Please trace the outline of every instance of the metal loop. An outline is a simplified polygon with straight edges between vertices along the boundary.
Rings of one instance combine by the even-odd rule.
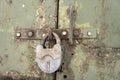
[[[61,42],[59,36],[54,32],[52,32],[52,33],[55,38],[57,44],[61,44]],[[44,45],[49,35],[49,33],[47,33],[43,39],[41,43],[41,45]]]

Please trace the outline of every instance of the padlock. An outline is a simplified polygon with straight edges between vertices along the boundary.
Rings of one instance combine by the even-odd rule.
[[[41,70],[42,71],[45,73],[53,73],[58,70],[61,64],[62,58],[62,57],[61,42],[59,36],[55,33],[54,32],[52,33],[56,40],[56,44],[52,47],[54,48],[50,48],[44,49],[43,45],[45,45],[46,38],[47,38],[49,34],[47,34],[43,40],[41,46],[39,43],[36,47],[36,61],[38,66]]]

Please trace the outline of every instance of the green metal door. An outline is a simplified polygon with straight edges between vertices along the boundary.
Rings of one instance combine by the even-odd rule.
[[[33,80],[120,80],[120,26],[120,15],[119,17],[120,11],[120,4],[119,6],[120,1],[118,0],[63,0],[1,0],[0,3],[0,79],[5,80],[3,79],[11,78],[14,80],[18,79]],[[61,66],[58,71],[52,74],[46,74],[41,71],[37,65],[35,60],[36,56],[35,49],[36,43],[37,45],[39,41],[31,38],[32,40],[28,39],[26,40],[16,39],[16,29],[25,29],[37,30],[42,29],[40,34],[41,36],[42,32],[43,31],[52,30],[56,30],[66,29],[70,32],[69,27],[70,29],[71,20],[75,22],[74,23],[72,27],[75,29],[80,29],[82,35],[82,39],[75,39],[73,40],[73,44],[71,47],[69,40],[64,40],[66,39],[61,40],[62,44],[61,45],[63,48],[63,57]],[[70,14],[71,6],[74,6],[74,18],[70,19]],[[20,34],[21,36],[24,32],[24,31]],[[67,34],[68,36],[72,34]]]

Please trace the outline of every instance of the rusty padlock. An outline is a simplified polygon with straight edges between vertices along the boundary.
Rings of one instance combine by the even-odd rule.
[[[45,36],[45,38],[42,43],[42,45],[40,45],[40,44],[36,46],[36,61],[38,65],[38,66],[41,70],[42,71],[45,73],[54,73],[57,69],[58,71],[59,66],[60,67],[62,59],[62,56],[61,43],[59,36],[55,33],[54,32],[52,33],[56,40],[56,44],[52,47],[54,48],[49,48],[45,49],[43,48],[43,44],[45,44],[45,40],[48,36],[49,34]]]

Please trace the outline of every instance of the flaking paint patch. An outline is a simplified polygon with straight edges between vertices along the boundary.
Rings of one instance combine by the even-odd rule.
[[[60,24],[60,28],[61,28],[65,27],[63,28],[69,27],[69,21],[70,23],[67,13],[67,9],[70,7],[66,6],[62,6],[61,8],[60,6],[60,11],[61,13],[59,19],[60,17],[60,21],[58,21],[62,24]]]
[[[75,53],[72,60],[71,61],[71,65],[72,63],[71,68],[74,67],[78,67],[79,69],[80,65],[82,65],[85,60],[86,60],[86,56],[83,51],[82,52],[81,46],[77,46],[74,51],[75,51]]]
[[[45,24],[45,14],[44,3],[41,3],[39,7],[36,11],[36,15],[37,19],[36,17],[36,22],[39,22],[40,23],[40,27],[38,28],[42,28]]]
[[[70,23],[69,23],[70,21],[69,21],[69,14],[67,14],[67,11],[69,9],[69,6],[63,5],[61,3],[63,3],[63,1],[59,1],[62,2],[60,3],[60,11],[59,12],[60,12],[60,17],[59,18],[60,18],[60,24],[59,24],[61,26],[61,28],[64,27],[65,29],[66,27],[68,28]],[[77,23],[75,23],[75,27],[90,27],[90,23],[85,23],[85,24],[77,24]],[[75,1],[75,10],[82,9],[83,7],[82,7],[82,4],[80,3],[78,4],[78,2],[77,1]],[[80,6],[80,7],[79,6]],[[79,8],[78,8],[79,7]],[[76,15],[77,16],[77,15]]]
[[[75,23],[76,28],[90,28],[91,26],[89,22],[85,22],[87,23],[81,24]]]
[[[81,46],[76,46],[75,50],[74,51],[75,53],[71,61],[71,62],[70,66],[73,71],[73,74],[75,74],[74,77],[75,75],[74,79],[77,80],[79,79],[77,78],[81,79],[82,77],[81,78],[82,75],[80,69],[82,68],[79,66],[82,66],[84,61],[86,60],[86,56],[83,52]]]

